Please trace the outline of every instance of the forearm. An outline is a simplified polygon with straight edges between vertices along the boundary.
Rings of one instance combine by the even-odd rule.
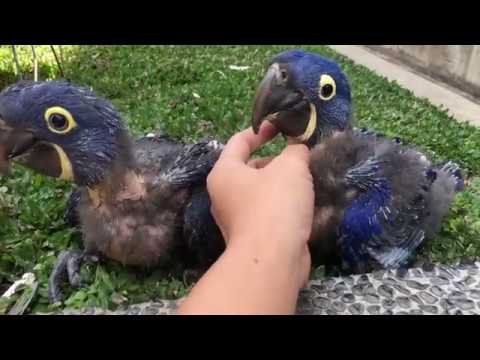
[[[178,310],[178,314],[294,314],[299,291],[298,280],[298,275],[288,263],[294,263],[294,259],[277,259],[274,253],[266,254],[251,249],[233,248],[228,248],[225,252],[196,285]]]

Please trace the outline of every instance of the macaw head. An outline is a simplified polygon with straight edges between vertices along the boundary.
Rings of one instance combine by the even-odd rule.
[[[259,130],[261,123],[266,119],[276,126],[278,130],[291,140],[313,146],[324,136],[329,136],[333,131],[345,129],[351,127],[351,116],[352,110],[350,86],[345,75],[336,63],[317,54],[306,52],[302,50],[291,50],[280,53],[272,59],[267,72],[259,86],[255,97],[252,118],[252,125],[255,132]]]
[[[79,185],[91,187],[101,182],[111,169],[116,160],[131,162],[128,131],[124,126],[120,116],[110,102],[98,96],[90,90],[65,81],[21,81],[6,88],[0,94],[0,171],[8,172],[11,161],[20,163],[44,175],[73,181]]]

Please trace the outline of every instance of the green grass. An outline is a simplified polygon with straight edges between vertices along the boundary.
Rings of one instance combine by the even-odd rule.
[[[91,86],[99,93],[111,99],[122,112],[132,131],[137,134],[159,129],[188,141],[208,135],[224,141],[235,132],[248,126],[254,91],[263,74],[268,59],[288,46],[84,46],[65,48],[65,70],[68,77],[81,84]],[[429,152],[439,159],[450,159],[461,163],[472,183],[465,192],[458,196],[439,236],[424,250],[424,254],[435,261],[450,262],[463,257],[479,257],[480,251],[480,129],[456,122],[442,110],[421,99],[414,97],[412,93],[335,53],[325,46],[304,46],[306,48],[336,59],[348,75],[352,86],[358,126],[368,126],[393,136],[399,136]],[[80,235],[67,228],[63,221],[64,207],[72,185],[37,175],[17,167],[14,178],[0,179],[0,291],[27,271],[34,271],[41,281],[40,290],[33,310],[47,310],[46,282],[57,255],[61,249],[81,246]],[[84,274],[92,283],[88,288],[77,291],[70,291],[66,302],[67,306],[100,305],[112,307],[120,301],[134,302],[163,297],[168,298],[183,296],[189,285],[181,277],[159,271],[152,274],[142,274],[115,264],[85,267]],[[9,47],[1,46],[0,51],[0,87],[15,80]],[[44,79],[58,77],[58,70],[47,46],[38,50],[41,57],[40,78]],[[29,46],[20,46],[19,51],[23,70],[31,73]],[[277,152],[283,144],[280,139],[265,149],[263,153]],[[231,70],[229,65],[250,66],[246,71]]]

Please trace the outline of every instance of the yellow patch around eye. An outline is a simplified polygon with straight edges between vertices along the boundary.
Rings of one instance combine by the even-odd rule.
[[[336,92],[336,83],[334,79],[329,75],[328,74],[324,74],[320,76],[319,87],[319,97],[323,100],[329,100],[333,98],[335,96]]]
[[[76,122],[73,117],[69,111],[59,106],[55,106],[47,109],[44,116],[48,126],[49,130],[55,133],[60,134],[67,134],[73,129],[78,126]],[[66,122],[65,126],[59,128],[55,127],[55,123],[52,123],[52,117],[55,115],[63,116],[65,118]]]

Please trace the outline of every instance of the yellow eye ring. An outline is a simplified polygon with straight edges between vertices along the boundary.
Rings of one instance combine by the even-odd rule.
[[[319,83],[319,97],[323,100],[329,100],[333,98],[335,96],[336,92],[336,85],[335,81],[331,76],[327,74],[322,74]]]
[[[69,111],[61,107],[55,106],[47,109],[44,116],[48,126],[49,130],[55,133],[60,134],[67,134],[78,125]]]

